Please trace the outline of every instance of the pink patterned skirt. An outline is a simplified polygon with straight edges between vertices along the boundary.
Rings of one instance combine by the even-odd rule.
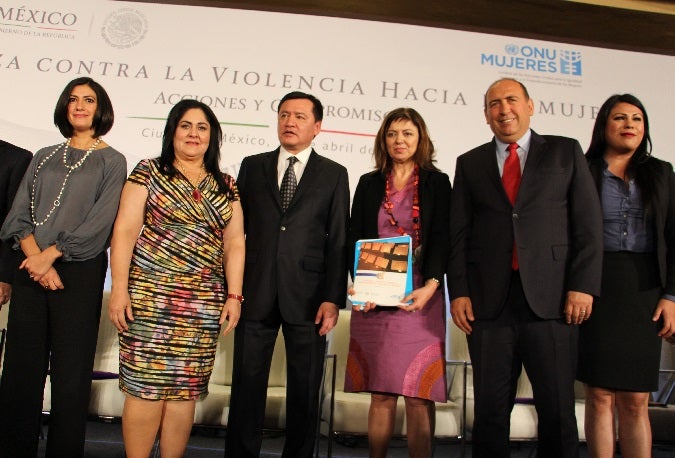
[[[445,307],[440,287],[426,305],[424,309],[415,313],[411,313],[394,307],[380,307],[367,313],[352,312],[350,324],[350,341],[344,388],[346,392],[381,392],[431,400],[438,402],[446,402],[445,346]],[[414,280],[416,287],[422,283],[421,275],[416,270]]]

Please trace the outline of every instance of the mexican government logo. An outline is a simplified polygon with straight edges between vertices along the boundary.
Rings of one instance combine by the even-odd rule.
[[[111,46],[118,48],[127,48],[135,46],[142,41],[145,36],[148,29],[147,20],[145,16],[140,12],[136,10],[128,8],[124,8],[109,14],[106,18],[102,27],[101,33],[104,40]]]

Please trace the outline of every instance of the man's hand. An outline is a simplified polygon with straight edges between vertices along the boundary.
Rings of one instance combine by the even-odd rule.
[[[475,320],[473,313],[472,304],[469,297],[458,297],[451,301],[451,313],[453,321],[466,335],[471,334],[472,330],[471,322]]]
[[[333,329],[337,322],[338,318],[338,307],[336,304],[329,302],[322,302],[318,310],[315,320],[315,324],[321,324],[319,331],[319,336],[324,336]]]
[[[567,324],[573,324],[577,325],[588,319],[592,313],[593,301],[593,296],[589,294],[575,291],[568,291],[567,293],[564,311],[565,317]]]

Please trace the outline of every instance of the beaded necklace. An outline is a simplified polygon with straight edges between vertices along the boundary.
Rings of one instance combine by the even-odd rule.
[[[413,186],[414,190],[413,197],[413,202],[411,212],[413,226],[412,227],[414,233],[413,242],[413,250],[421,245],[420,222],[419,191],[419,167],[416,165],[413,172]],[[402,235],[406,235],[405,230],[401,227],[399,225],[393,214],[394,205],[391,201],[390,196],[391,183],[393,180],[393,172],[390,173],[386,180],[385,195],[383,202],[383,207],[389,216],[389,223],[396,228],[397,232]]]
[[[35,226],[40,226],[46,223],[60,204],[66,184],[72,172],[81,167],[93,151],[100,143],[102,140],[99,136],[87,150],[83,157],[72,165],[67,164],[67,152],[71,141],[71,137],[64,142],[56,146],[56,148],[39,163],[35,170],[32,184],[30,205],[31,215],[31,220]],[[45,163],[55,155],[63,146],[63,164],[68,169],[58,194],[50,210],[42,221],[37,221],[35,210],[35,198],[37,182],[37,177],[39,172]]]

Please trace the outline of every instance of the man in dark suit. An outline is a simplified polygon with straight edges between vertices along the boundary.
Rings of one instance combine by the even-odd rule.
[[[485,95],[485,118],[494,134],[493,140],[458,157],[452,199],[449,278],[452,320],[466,334],[473,368],[475,403],[473,434],[473,457],[509,457],[510,415],[515,399],[517,381],[523,365],[531,381],[538,418],[538,457],[578,457],[578,434],[574,409],[574,382],[576,366],[578,324],[590,315],[594,296],[600,293],[602,253],[602,225],[600,205],[587,164],[577,141],[566,137],[537,135],[529,126],[535,108],[524,85],[514,79],[501,79],[492,84]]]
[[[26,170],[32,158],[32,154],[28,151],[0,139],[0,225],[1,227],[10,209],[15,195]],[[18,268],[19,260],[17,251],[11,249],[11,243],[4,243],[0,240],[0,308],[11,298],[11,285],[14,271]]]
[[[345,307],[347,284],[346,240],[349,211],[349,192],[347,170],[335,162],[318,155],[310,145],[320,130],[323,114],[321,102],[312,95],[294,91],[281,98],[278,111],[278,136],[281,146],[273,151],[244,158],[237,178],[245,220],[246,244],[246,262],[243,291],[245,300],[240,321],[235,332],[232,390],[226,444],[226,456],[239,458],[259,455],[265,408],[267,383],[275,341],[280,326],[284,335],[287,363],[286,439],[282,456],[290,458],[308,457],[312,455],[317,423],[319,395],[327,333],[336,325],[339,308]]]

